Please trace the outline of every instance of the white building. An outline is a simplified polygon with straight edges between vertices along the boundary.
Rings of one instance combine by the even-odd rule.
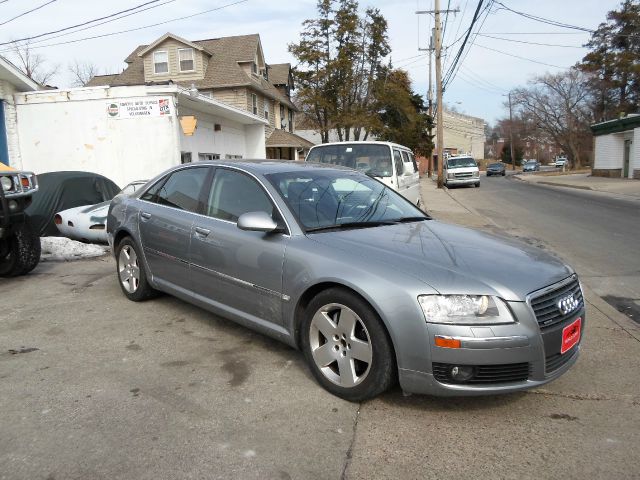
[[[14,94],[17,117],[21,158],[12,166],[40,173],[63,170],[79,170],[102,174],[122,186],[133,180],[151,178],[168,168],[189,161],[223,158],[265,158],[265,127],[268,121],[262,117],[175,85],[151,86],[89,87],[64,90],[49,90]],[[181,124],[197,122],[193,135],[185,135]]]
[[[640,113],[625,117],[592,125],[591,129],[594,135],[594,161],[592,170],[593,176],[632,178],[640,179]]]
[[[454,154],[469,154],[476,159],[484,159],[485,131],[485,121],[481,118],[471,116],[443,109],[443,147],[444,151]]]
[[[17,124],[17,120],[14,96],[15,93],[37,90],[41,87],[21,72],[17,67],[7,60],[0,56],[0,163],[13,166],[21,164],[21,154],[19,146]]]

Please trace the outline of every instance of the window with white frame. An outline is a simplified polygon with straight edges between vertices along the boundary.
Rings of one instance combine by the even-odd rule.
[[[184,48],[178,49],[179,67],[181,72],[194,71],[194,53],[193,48]]]
[[[294,114],[293,110],[289,110],[289,117],[288,126],[289,132],[293,133],[294,123]]]
[[[157,51],[153,53],[154,69],[154,74],[163,74],[169,72],[168,55],[168,51]]]
[[[201,161],[214,160],[216,160],[220,159],[220,154],[212,153],[199,153],[199,157],[197,158]]]
[[[269,101],[266,97],[264,100],[264,118],[268,120],[269,118]]]
[[[244,157],[241,155],[226,154],[225,157],[225,159],[241,159]]]
[[[256,94],[251,94],[252,104],[252,113],[255,115],[259,114],[258,113],[258,99]]]

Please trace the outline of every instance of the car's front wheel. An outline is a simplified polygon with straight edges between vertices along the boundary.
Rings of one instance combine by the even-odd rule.
[[[322,292],[312,300],[306,310],[301,329],[301,341],[303,350],[312,372],[319,383],[331,393],[346,400],[357,402],[372,398],[387,390],[396,379],[397,372],[394,352],[386,330],[377,314],[368,303],[353,293],[342,289],[332,288]]]
[[[148,284],[146,273],[136,245],[130,237],[127,237],[119,243],[116,254],[118,278],[121,289],[127,298],[133,301],[142,301],[152,297],[157,292]]]

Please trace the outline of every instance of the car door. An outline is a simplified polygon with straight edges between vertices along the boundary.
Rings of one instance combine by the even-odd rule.
[[[184,168],[173,172],[159,182],[141,196],[138,222],[142,247],[153,280],[174,288],[190,289],[189,268],[188,261],[192,227],[201,203],[200,196],[207,177],[211,170],[208,166]]]
[[[283,220],[265,188],[254,177],[243,171],[230,168],[216,168],[211,187],[205,202],[204,214],[192,227],[190,265],[194,292],[216,307],[255,323],[282,324],[282,272],[285,250],[289,237]],[[237,220],[243,213],[265,211],[284,227],[281,233],[266,233],[240,230],[237,226]]]
[[[414,156],[411,152],[402,150],[402,154],[404,169],[404,173],[402,180],[403,195],[413,203],[417,205],[420,193],[419,190],[419,174],[417,164]]]

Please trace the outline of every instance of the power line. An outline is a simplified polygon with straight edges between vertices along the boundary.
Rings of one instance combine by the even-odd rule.
[[[509,56],[523,60],[543,65],[561,69],[566,69],[569,67],[564,67],[556,65],[546,63],[512,54],[502,51],[481,45],[476,43],[476,45],[482,48],[489,50]]]
[[[34,45],[49,41],[53,39],[75,34],[82,31],[94,28],[109,23],[120,20],[133,15],[136,15],[145,11],[157,8],[166,5],[170,3],[173,3],[177,0],[168,0],[163,3],[156,4],[119,16],[116,18],[111,18],[107,20],[91,25],[86,26],[70,32],[61,33],[58,35],[50,36],[47,38],[38,40],[33,43],[29,42],[29,47],[34,49]]]
[[[0,43],[0,45],[6,45],[12,43],[27,41],[58,33],[78,27],[90,24],[128,12],[132,11],[147,5],[159,2],[161,0],[151,0],[140,5],[105,16],[88,21],[78,24],[53,31],[48,32],[32,36],[14,40],[9,42]],[[56,1],[58,0],[51,0]]]
[[[107,37],[154,27],[190,18],[226,8],[235,5],[247,2],[249,0],[238,0],[218,7],[193,14],[156,23],[130,29],[82,38],[61,42],[37,46],[32,48],[40,48],[77,43],[83,41]],[[7,52],[12,50],[8,49],[1,52]]]
[[[497,35],[583,35],[589,32],[489,32],[486,34]]]
[[[457,69],[453,71],[448,80],[447,85],[451,83],[455,78],[460,68],[466,59],[474,44],[476,40],[478,35],[492,10],[493,0],[490,0],[489,4],[485,7],[484,11],[480,13],[480,15],[485,14],[483,19],[470,42],[469,47],[464,53],[463,56],[459,62]]]
[[[46,6],[57,1],[58,0],[49,0],[49,1],[39,6],[27,11],[13,17],[1,23],[0,22],[0,26],[9,23],[14,20],[45,7]]]
[[[469,71],[466,67],[461,65],[460,69],[464,70],[465,74],[470,78],[483,84],[492,89],[503,92],[506,92],[507,90],[487,80],[480,76],[475,72]]]
[[[461,78],[466,79],[466,81],[486,90],[491,91],[491,93],[498,93],[502,94],[506,92],[506,90],[487,81],[483,79],[474,73],[470,74],[465,69],[465,72],[459,70],[456,74],[461,76]]]
[[[507,6],[503,3],[499,1],[496,1],[502,8],[508,11],[521,16],[525,18],[547,24],[564,28],[578,30],[586,32],[593,33],[594,31],[593,29],[589,29],[582,27],[568,24],[526,13],[514,10]]]
[[[443,82],[443,88],[445,87],[452,72],[459,60],[470,35],[474,25],[478,18],[480,10],[483,4],[483,0],[479,0],[473,17],[470,25],[466,33],[466,35],[453,61],[448,70],[445,74]]]
[[[553,44],[524,41],[518,40],[500,37],[494,36],[487,34],[476,34],[483,37],[485,37],[500,40],[524,44],[528,44],[542,46],[556,47],[569,48],[575,48],[582,49],[586,47],[581,46],[569,45]]]

